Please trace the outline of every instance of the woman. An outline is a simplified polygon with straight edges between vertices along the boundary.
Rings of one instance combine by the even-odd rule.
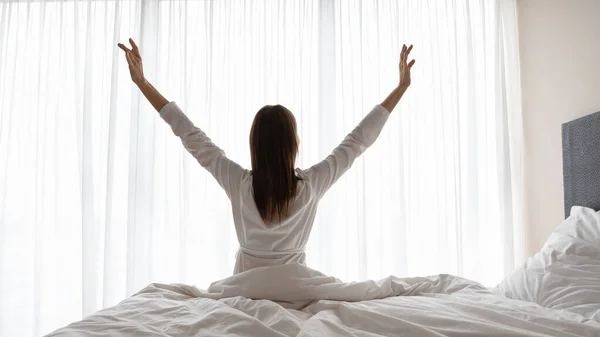
[[[171,127],[175,135],[180,137],[184,146],[215,178],[227,194],[231,202],[237,236],[240,243],[234,273],[242,272],[253,268],[291,263],[305,263],[305,249],[314,220],[318,203],[322,196],[351,166],[355,159],[374,143],[389,116],[411,83],[410,70],[416,61],[406,62],[412,47],[403,46],[399,66],[399,84],[380,105],[376,105],[373,109],[327,158],[306,170],[296,169],[295,164],[299,142],[293,113],[281,105],[265,106],[257,112],[250,131],[251,171],[245,169],[225,156],[224,152],[212,142],[206,134],[192,123],[176,104],[165,99],[144,77],[140,50],[131,38],[131,49],[120,43],[119,47],[124,50],[132,79],[160,115]]]

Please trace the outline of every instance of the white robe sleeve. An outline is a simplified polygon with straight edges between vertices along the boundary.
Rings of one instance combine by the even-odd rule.
[[[372,110],[344,140],[322,161],[309,168],[306,173],[312,187],[320,198],[351,166],[355,159],[361,155],[365,150],[375,142],[383,128],[390,114],[383,106],[377,105]]]
[[[158,114],[170,125],[174,134],[180,138],[187,151],[194,156],[199,163],[203,167],[212,174],[219,184],[225,191],[230,199],[234,193],[239,190],[240,184],[243,176],[247,171],[233,161],[226,157],[224,151],[214,144],[211,140],[202,130],[195,126],[185,114],[180,109],[175,102],[170,102],[163,107]]]

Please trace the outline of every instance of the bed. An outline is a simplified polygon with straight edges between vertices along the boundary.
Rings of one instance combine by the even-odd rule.
[[[181,284],[152,284],[115,306],[100,311],[47,335],[52,337],[75,336],[259,336],[488,336],[600,336],[600,211],[600,112],[563,125],[563,152],[566,219],[555,229],[540,252],[530,258],[497,286],[490,290],[473,281],[450,275],[409,278],[390,277],[376,281],[345,283],[304,266],[296,264],[254,269],[214,283],[207,289]]]

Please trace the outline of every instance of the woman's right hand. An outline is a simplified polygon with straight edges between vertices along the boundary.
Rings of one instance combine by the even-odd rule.
[[[130,37],[129,41],[131,44],[132,48],[131,50],[121,43],[117,45],[124,51],[129,67],[131,78],[134,83],[139,86],[144,83],[145,79],[143,71],[142,59],[138,47]]]
[[[399,85],[404,88],[408,88],[411,83],[411,76],[410,71],[412,67],[415,63],[414,59],[407,63],[408,57],[413,47],[411,44],[408,49],[404,43],[400,56],[399,68],[399,72],[400,78]]]

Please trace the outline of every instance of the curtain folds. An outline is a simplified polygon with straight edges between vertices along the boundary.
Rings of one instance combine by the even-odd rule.
[[[405,276],[448,273],[461,275],[492,286],[521,260],[521,148],[522,140],[516,11],[514,0],[479,1],[339,0],[308,1],[90,0],[0,0],[0,336],[38,336],[120,301],[152,282],[193,284],[203,287],[232,273],[237,245],[227,197],[212,178],[194,161],[130,81],[126,62],[116,44],[134,37],[141,49],[147,78],[169,99],[175,101],[230,157],[246,167],[250,166],[248,134],[255,112],[265,104],[283,104],[296,115],[301,140],[298,167],[306,168],[325,157],[375,104],[380,103],[398,82],[398,57],[403,43],[414,44],[413,84],[389,120],[379,139],[323,199],[307,251],[308,265],[344,280],[378,279],[390,274]]]

